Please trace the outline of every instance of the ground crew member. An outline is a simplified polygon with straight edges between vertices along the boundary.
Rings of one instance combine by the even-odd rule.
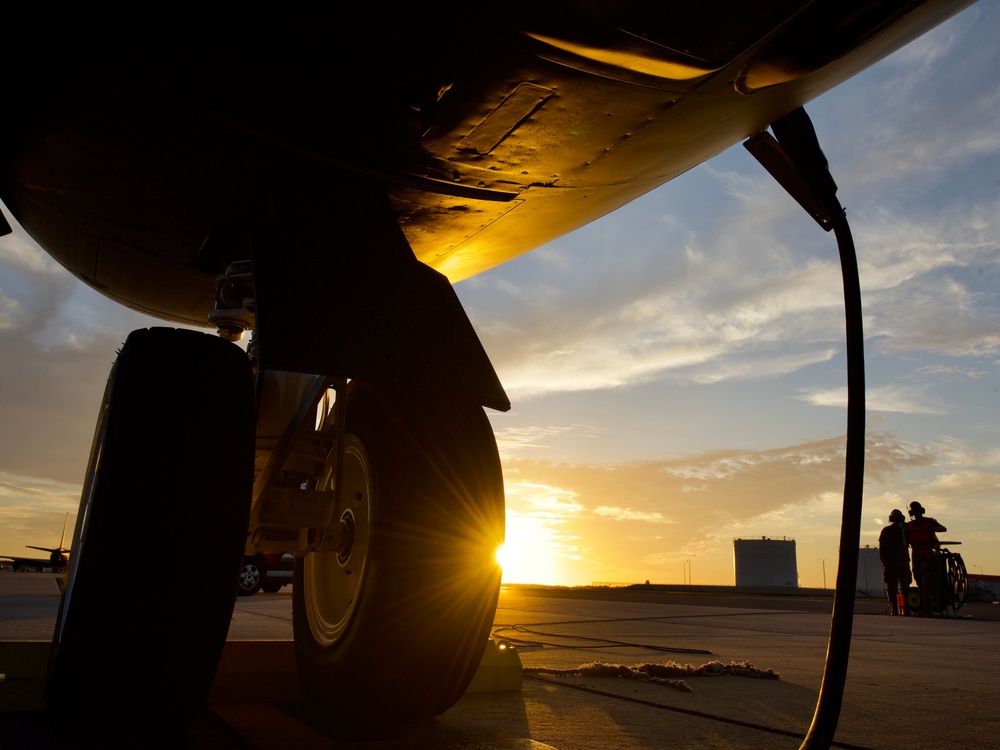
[[[880,533],[878,543],[878,552],[883,568],[882,576],[892,615],[906,615],[905,594],[912,581],[910,570],[910,559],[908,551],[907,526],[902,512],[895,508],[888,516],[889,525],[885,526]]]
[[[946,532],[946,528],[934,519],[925,516],[925,510],[918,501],[909,503],[908,512],[911,519],[906,525],[912,556],[913,575],[921,595],[921,610],[917,615],[928,616],[934,610],[944,609],[941,601],[942,575],[943,571],[939,556],[935,554],[941,546],[935,532]]]

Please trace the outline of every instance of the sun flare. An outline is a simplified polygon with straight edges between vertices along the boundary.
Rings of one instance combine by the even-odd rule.
[[[561,585],[565,584],[558,573],[557,555],[546,545],[518,542],[516,534],[512,535],[508,529],[507,541],[496,550],[496,559],[502,569],[502,582],[507,583],[530,583],[548,585]]]
[[[519,556],[515,548],[510,544],[504,543],[498,547],[495,554],[495,558],[498,564],[505,570],[517,567]]]

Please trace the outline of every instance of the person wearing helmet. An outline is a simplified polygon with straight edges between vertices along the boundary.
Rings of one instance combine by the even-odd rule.
[[[908,549],[907,525],[900,509],[894,509],[888,516],[889,524],[881,530],[878,541],[878,552],[883,568],[882,576],[892,615],[905,615],[905,592],[912,582]]]
[[[941,600],[941,566],[935,554],[941,546],[936,533],[948,530],[935,519],[925,516],[925,510],[919,502],[915,501],[909,504],[908,511],[911,520],[906,524],[912,555],[913,576],[920,591],[922,606],[919,615],[927,616],[934,610],[939,610],[943,608]]]

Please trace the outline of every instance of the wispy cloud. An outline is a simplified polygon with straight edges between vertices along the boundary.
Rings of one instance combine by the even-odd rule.
[[[61,482],[49,478],[22,476],[0,471],[0,505],[12,514],[17,509],[31,508],[41,510],[72,511],[76,510],[81,490],[81,483]]]
[[[943,414],[947,412],[943,407],[933,404],[921,387],[890,385],[867,388],[865,396],[866,410],[873,412],[878,411],[911,414]],[[846,408],[848,398],[847,387],[827,389],[802,389],[796,399],[818,406]]]
[[[636,510],[632,508],[605,506],[599,506],[593,510],[595,515],[617,521],[638,521],[650,523],[673,523],[670,519],[666,517],[660,512],[645,512]]]
[[[566,426],[538,426],[532,425],[520,427],[505,427],[501,426],[494,429],[494,433],[501,457],[506,458],[522,454],[533,449],[547,447],[552,440],[569,436],[593,438],[599,435],[603,430],[593,426],[573,424]],[[502,420],[503,416],[496,419]]]
[[[936,363],[915,368],[912,374],[916,377],[927,377],[939,381],[956,382],[970,379],[975,380],[985,377],[988,373],[981,369]]]
[[[647,288],[637,297],[631,279],[624,282],[625,294],[618,296],[606,289],[577,289],[577,300],[539,296],[530,310],[500,324],[482,323],[482,335],[510,394],[522,399],[554,392],[618,388],[666,377],[682,382],[717,382],[721,380],[769,377],[830,359],[836,350],[840,300],[834,283],[838,275],[835,267],[815,262],[777,277],[766,273],[750,274],[745,268],[733,266],[724,252],[709,269],[690,268],[665,278],[660,286],[649,284],[649,272],[636,271]],[[787,351],[775,350],[779,342],[792,347]],[[587,312],[566,313],[587,306]]]

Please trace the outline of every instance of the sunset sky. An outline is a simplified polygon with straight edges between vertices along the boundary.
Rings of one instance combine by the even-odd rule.
[[[733,537],[794,538],[801,586],[834,586],[843,477],[846,389],[842,295],[836,245],[739,145],[598,222],[456,287],[515,406],[508,414],[490,413],[503,460],[508,510],[507,581],[573,585],[607,582],[683,583],[733,584]],[[857,242],[865,309],[868,423],[863,543],[873,544],[890,510],[918,500],[948,528],[971,573],[1000,574],[1000,82],[1000,0],[981,3],[807,107],[831,166]],[[72,525],[101,392],[116,349],[130,330],[157,323],[104,299],[79,283],[20,233],[0,241],[0,554],[23,554],[25,544],[56,545],[66,511]]]

